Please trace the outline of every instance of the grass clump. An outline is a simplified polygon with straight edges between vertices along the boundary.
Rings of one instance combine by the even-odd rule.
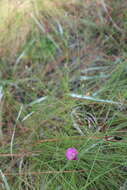
[[[127,112],[126,74],[127,69],[126,56],[126,26],[127,14],[126,16],[127,4],[123,1],[118,0],[104,1],[88,1],[84,2],[75,0],[71,1],[67,1],[33,0],[9,2],[4,0],[0,2],[0,14],[2,19],[0,23],[1,28],[0,45],[0,144],[0,162],[1,166],[0,175],[0,189],[38,190],[42,189],[51,190],[57,189],[58,190],[66,189],[73,190],[103,190],[119,190],[125,188],[125,184],[127,176],[127,164],[126,157],[127,147],[126,143],[127,139],[127,121],[126,116]],[[78,150],[79,154],[78,160],[72,161],[67,160],[65,155],[66,151],[69,147],[74,147]]]

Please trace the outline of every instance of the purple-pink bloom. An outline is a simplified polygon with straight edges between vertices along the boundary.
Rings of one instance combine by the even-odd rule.
[[[66,156],[68,160],[78,160],[78,156],[77,158],[78,155],[78,152],[76,148],[68,148],[66,152]]]

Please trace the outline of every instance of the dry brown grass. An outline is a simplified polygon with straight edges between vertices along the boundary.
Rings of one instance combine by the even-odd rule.
[[[50,22],[49,18],[52,18],[52,14],[56,20],[58,19],[60,22],[63,22],[64,25],[67,28],[68,27],[68,24],[71,30],[73,30],[75,15],[78,23],[78,18],[80,18],[82,16],[81,14],[84,14],[85,17],[85,14],[88,14],[87,11],[86,12],[85,14],[82,11],[84,8],[88,8],[88,11],[93,6],[93,1],[86,1],[82,7],[81,3],[79,3],[79,1],[76,0],[70,0],[70,1],[64,0],[64,1],[58,1],[58,0],[51,1],[51,0],[23,0],[24,1],[10,0],[9,2],[8,0],[3,0],[0,2],[0,17],[2,18],[0,23],[0,33],[1,33],[1,36],[0,36],[0,56],[11,55],[11,57],[14,57],[17,53],[23,46],[25,43],[26,42],[28,36],[32,30],[34,26],[33,18],[30,16],[33,15],[33,14],[36,15],[37,19],[41,20],[45,28],[45,29],[49,27],[51,29],[52,27],[52,19],[51,19],[51,22]],[[94,4],[96,4],[96,6],[98,1],[94,1]]]
[[[31,11],[31,7],[28,1],[24,1],[23,3],[18,3],[18,1],[5,1],[5,0],[0,3],[0,13],[2,18],[3,18],[1,23],[0,24],[0,33],[2,34],[0,37],[0,54],[1,56],[5,56],[9,54],[8,53],[12,55],[10,56],[14,56],[17,52],[21,46],[21,44],[24,44],[31,27],[30,21],[30,17],[28,13]]]
[[[22,48],[26,41],[29,34],[34,26],[33,25],[34,22],[31,16],[33,14],[34,14],[42,20],[43,20],[45,26],[48,22],[44,19],[52,16],[53,15],[58,17],[62,17],[64,13],[62,7],[64,4],[68,4],[66,0],[62,3],[57,0],[53,1],[47,0],[37,0],[39,1],[31,0],[22,0],[24,1],[13,0],[7,1],[9,0],[2,0],[0,3],[0,17],[2,18],[0,22],[0,34],[1,32],[0,39],[0,56],[5,56],[10,54],[12,58],[14,56],[15,56],[18,51]]]

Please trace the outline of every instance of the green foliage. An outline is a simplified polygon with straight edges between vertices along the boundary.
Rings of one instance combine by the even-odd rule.
[[[32,60],[36,60],[34,61],[38,60],[43,61],[52,60],[56,53],[56,48],[51,40],[46,37],[40,35],[35,41],[35,42],[32,47],[30,47],[27,53],[28,58]]]

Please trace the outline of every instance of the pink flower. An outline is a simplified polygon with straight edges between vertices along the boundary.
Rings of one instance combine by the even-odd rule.
[[[78,155],[78,152],[76,148],[68,148],[66,152],[66,156],[68,160],[78,160],[78,156],[77,158]]]

